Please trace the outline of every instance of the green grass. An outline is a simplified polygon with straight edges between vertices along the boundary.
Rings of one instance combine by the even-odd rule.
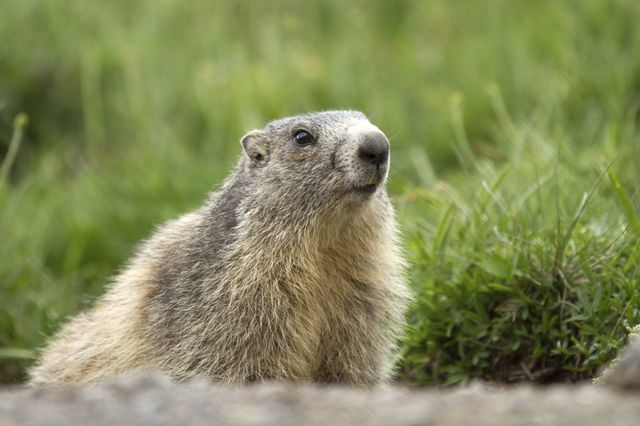
[[[413,267],[412,279],[417,301],[410,318],[411,328],[404,347],[403,378],[419,383],[456,383],[476,377],[500,381],[533,380],[543,382],[591,378],[605,362],[614,356],[624,343],[628,327],[640,323],[639,271],[640,237],[632,195],[626,193],[618,173],[623,173],[629,189],[638,177],[633,165],[638,159],[633,144],[620,146],[607,153],[606,142],[576,151],[562,136],[548,134],[543,123],[521,127],[512,122],[505,130],[517,142],[511,149],[505,164],[498,166],[490,162],[475,163],[472,175],[458,176],[429,190],[417,190],[411,195],[415,206],[401,206],[408,228],[407,241]]]
[[[305,111],[345,107],[364,110],[392,139],[393,165],[389,188],[395,201],[411,266],[409,279],[416,295],[398,378],[413,383],[455,383],[476,377],[501,381],[534,380],[543,382],[587,378],[614,356],[626,339],[627,328],[640,323],[640,224],[639,165],[640,157],[640,7],[635,0],[445,1],[289,1],[117,0],[95,4],[79,0],[8,0],[0,17],[0,382],[20,381],[37,348],[68,316],[87,306],[155,225],[201,204],[207,191],[219,184],[235,161],[242,133],[270,119]]]

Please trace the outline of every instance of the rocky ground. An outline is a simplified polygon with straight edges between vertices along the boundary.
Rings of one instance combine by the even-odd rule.
[[[0,426],[27,425],[275,425],[281,426],[296,425],[461,425],[640,425],[640,392],[587,384],[575,386],[565,385],[546,387],[519,386],[502,389],[489,388],[478,384],[463,388],[444,390],[429,389],[411,390],[398,387],[365,390],[307,385],[267,384],[250,387],[229,388],[203,382],[173,383],[163,376],[149,374],[134,376],[123,376],[97,386],[29,389],[10,388],[0,391]]]

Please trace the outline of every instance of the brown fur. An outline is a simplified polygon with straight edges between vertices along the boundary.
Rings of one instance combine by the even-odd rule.
[[[45,349],[38,365],[31,370],[31,384],[93,382],[110,375],[134,370],[161,370],[179,380],[198,376],[226,383],[244,383],[271,379],[328,382],[367,385],[389,380],[408,295],[403,276],[404,265],[398,245],[394,215],[382,182],[372,195],[352,190],[378,178],[354,154],[364,134],[379,131],[360,113],[347,111],[317,113],[275,121],[243,138],[245,153],[232,175],[201,209],[170,222],[144,243],[126,270],[120,274],[94,308],[73,318]],[[293,131],[301,126],[317,136],[314,146],[300,147],[290,140]]]

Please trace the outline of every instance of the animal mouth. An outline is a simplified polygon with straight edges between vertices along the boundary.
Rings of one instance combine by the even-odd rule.
[[[354,191],[356,192],[368,194],[374,193],[377,189],[378,188],[378,184],[366,184],[368,185],[363,185],[354,187]]]
[[[375,192],[380,185],[383,179],[380,175],[376,174],[376,175],[370,177],[366,184],[360,184],[356,185],[351,189],[355,192],[366,194],[371,194]]]

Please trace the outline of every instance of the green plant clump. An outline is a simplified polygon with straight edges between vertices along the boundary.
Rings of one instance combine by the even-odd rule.
[[[638,177],[632,165],[637,159],[637,148],[632,144],[617,144],[614,153],[600,147],[577,152],[562,136],[544,133],[544,125],[521,127],[509,121],[505,137],[515,142],[507,163],[475,162],[472,172],[405,195],[411,202],[402,206],[410,220],[406,220],[412,279],[416,300],[411,315],[401,368],[401,376],[410,382],[451,384],[478,378],[501,382],[578,380],[595,376],[600,367],[617,354],[625,342],[628,327],[640,321],[640,219],[637,212],[637,192],[633,195],[626,191]],[[627,185],[623,185],[619,173],[624,174]]]

